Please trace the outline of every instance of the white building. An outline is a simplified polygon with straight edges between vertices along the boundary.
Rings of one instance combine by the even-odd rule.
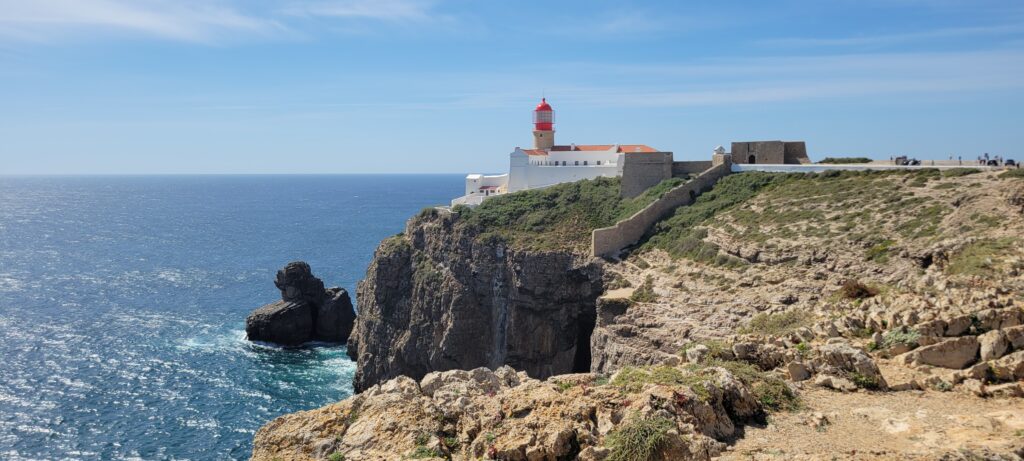
[[[487,198],[507,193],[550,186],[556,184],[600,177],[621,177],[624,156],[634,152],[659,152],[649,146],[637,144],[623,145],[616,144],[602,145],[554,145],[554,111],[543,98],[534,111],[534,149],[523,149],[517,146],[510,156],[510,166],[508,174],[498,175],[469,174],[466,178],[465,195],[452,200],[452,206],[462,204],[476,207]]]

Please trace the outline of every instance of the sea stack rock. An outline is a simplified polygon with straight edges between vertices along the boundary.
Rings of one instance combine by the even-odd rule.
[[[288,346],[295,346],[312,341],[347,342],[355,320],[355,312],[348,292],[344,289],[336,287],[325,289],[322,281],[313,275],[310,267],[306,262],[296,261],[288,264],[276,273],[275,284],[281,292],[282,300],[261,307],[250,314],[246,321],[246,332],[249,340],[267,342]]]

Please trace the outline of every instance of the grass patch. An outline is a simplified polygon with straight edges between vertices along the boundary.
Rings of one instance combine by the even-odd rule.
[[[459,217],[464,223],[476,227],[484,239],[498,237],[516,247],[543,250],[573,249],[578,250],[589,249],[592,229],[610,226],[640,210],[683,181],[675,178],[667,180],[651,188],[637,198],[625,199],[620,197],[620,178],[597,178],[556,185],[548,188],[523,191],[490,198],[474,209],[459,209]]]
[[[345,457],[342,453],[336,452],[334,452],[327,457],[328,461],[345,461]]]
[[[668,439],[668,432],[676,427],[674,422],[666,418],[660,417],[646,419],[636,419],[617,428],[608,434],[605,441],[605,446],[611,450],[606,461],[647,461],[653,459],[658,452],[663,448]]]
[[[651,303],[657,301],[658,297],[653,288],[653,277],[649,274],[643,283],[633,291],[629,299],[633,302],[644,303]]]
[[[408,456],[409,459],[423,459],[441,457],[445,456],[439,451],[433,448],[429,448],[421,445],[416,447]]]
[[[1018,246],[1017,238],[1006,237],[998,239],[978,240],[961,248],[955,255],[951,257],[945,269],[948,275],[961,275],[987,277],[999,275],[996,265],[997,257],[1006,256]]]
[[[864,157],[827,157],[822,160],[816,163],[823,164],[848,164],[869,163],[873,161],[872,159]]]
[[[678,208],[671,216],[655,225],[651,236],[643,245],[647,248],[661,248],[674,257],[684,257],[703,261],[714,260],[718,254],[718,247],[702,242],[707,233],[701,233],[696,227],[721,212],[737,205],[753,197],[762,189],[783,179],[789,175],[758,172],[750,172],[731,175],[720,180],[713,189],[700,195],[692,205]]]
[[[876,244],[868,249],[866,255],[866,260],[872,261],[881,264],[885,264],[889,259],[889,253],[892,247],[896,242],[890,239],[886,239]]]
[[[679,350],[677,355],[686,358],[686,352],[691,348],[698,345],[702,345],[708,348],[708,359],[721,359],[726,357],[727,353],[731,355],[731,346],[723,341],[713,340],[709,340],[707,341],[695,342],[687,343]]]
[[[812,317],[808,312],[797,310],[791,310],[782,313],[772,314],[761,313],[753,317],[748,324],[739,330],[740,333],[751,333],[778,336],[784,335],[794,331],[811,323]]]
[[[951,169],[942,170],[941,177],[960,177],[974,174],[981,173],[981,170],[976,168],[955,168]]]
[[[685,375],[682,371],[676,368],[667,366],[660,366],[649,369],[632,367],[624,367],[611,379],[610,384],[619,388],[626,392],[638,392],[644,388],[646,384],[677,385],[686,384]]]
[[[1024,178],[1024,170],[1018,168],[1014,169],[1008,170],[998,175],[998,177],[1003,179],[1018,178]]]

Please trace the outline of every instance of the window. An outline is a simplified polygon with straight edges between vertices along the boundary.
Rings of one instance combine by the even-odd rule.
[[[562,166],[566,166],[566,161],[562,161]]]
[[[575,161],[574,164],[576,166],[580,165],[579,164],[579,161]]]
[[[583,164],[585,166],[589,165],[588,164],[588,161],[584,161]]]
[[[602,163],[602,161],[598,160],[596,163],[597,166],[600,166]]]

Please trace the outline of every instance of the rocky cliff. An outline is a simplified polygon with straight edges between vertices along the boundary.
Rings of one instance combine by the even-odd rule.
[[[603,292],[600,267],[571,251],[541,251],[512,248],[502,239],[482,236],[477,228],[466,224],[457,213],[430,210],[409,221],[404,232],[381,243],[356,294],[360,310],[354,333],[349,342],[349,354],[359,364],[354,387],[359,391],[400,375],[419,379],[432,371],[508,365],[535,378],[590,370],[589,341],[594,322],[595,299]]]
[[[493,209],[463,214],[428,212],[412,220],[404,233],[384,242],[358,291],[363,314],[349,347],[362,369],[356,385],[365,392],[337,404],[273,420],[256,435],[255,459],[461,459],[550,460],[800,459],[909,460],[1024,459],[1024,199],[1024,180],[975,170],[797,175],[738,174],[725,178],[691,207],[681,208],[654,228],[646,242],[619,261],[581,260],[578,241],[557,245],[595,223],[605,199],[588,201],[585,194],[525,201],[531,212],[513,215]],[[579,202],[596,212],[566,211]],[[484,217],[505,227],[481,226]]]

